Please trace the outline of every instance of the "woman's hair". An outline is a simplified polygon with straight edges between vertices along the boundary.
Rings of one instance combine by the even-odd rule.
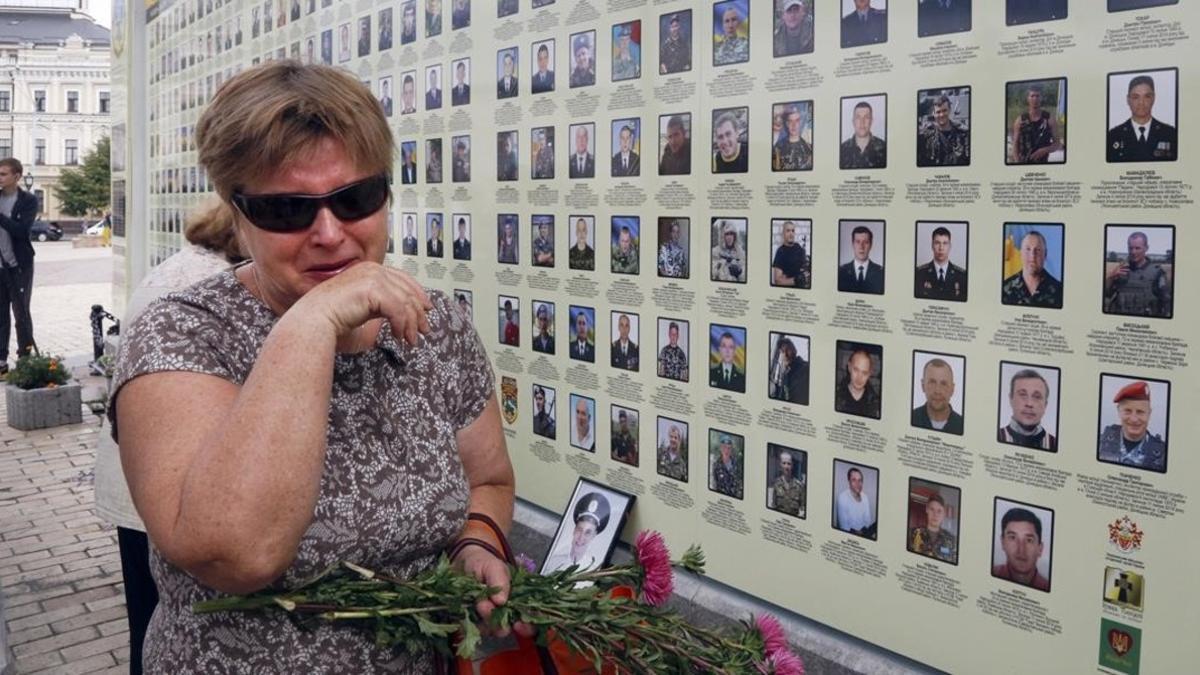
[[[267,176],[292,161],[306,159],[320,139],[331,138],[341,142],[352,163],[372,174],[391,172],[395,142],[381,106],[367,87],[346,70],[320,65],[306,65],[294,60],[281,60],[254,67],[233,77],[216,94],[196,125],[198,156],[218,194],[226,202],[253,179]]]
[[[222,253],[231,262],[235,263],[246,259],[236,235],[235,224],[236,218],[232,205],[214,197],[201,205],[199,209],[189,215],[183,234],[189,243]]]

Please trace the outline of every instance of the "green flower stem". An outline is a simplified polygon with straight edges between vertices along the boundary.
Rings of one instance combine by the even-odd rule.
[[[351,619],[363,619],[393,617],[430,613],[451,610],[450,606],[437,606],[410,608],[381,609],[347,610],[328,612],[318,615],[322,618],[330,620]]]

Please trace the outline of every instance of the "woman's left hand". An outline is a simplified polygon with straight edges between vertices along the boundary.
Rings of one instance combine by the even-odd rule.
[[[502,605],[507,601],[511,583],[509,568],[505,562],[480,546],[468,546],[461,550],[454,563],[464,571],[488,586],[498,588],[496,592],[488,598],[478,601],[476,608],[483,620],[487,622],[495,608]],[[535,631],[533,627],[523,622],[517,622],[512,627],[515,632],[524,637],[532,637]],[[498,637],[506,637],[509,632],[506,628],[494,632]]]

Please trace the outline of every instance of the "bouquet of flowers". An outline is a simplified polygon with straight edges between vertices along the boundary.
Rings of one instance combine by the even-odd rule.
[[[528,558],[513,566],[509,600],[492,613],[486,627],[495,630],[509,629],[519,621],[535,627],[540,644],[556,639],[600,669],[608,665],[622,672],[662,674],[763,675],[804,675],[802,660],[791,652],[778,619],[764,613],[729,631],[715,631],[690,625],[676,612],[664,607],[674,588],[674,566],[702,575],[705,557],[697,546],[690,547],[681,559],[673,562],[660,533],[645,531],[637,535],[634,559],[629,564],[585,571],[572,567],[543,576],[535,574]],[[482,638],[475,604],[496,591],[457,569],[444,556],[435,567],[412,579],[400,580],[345,562],[294,590],[222,598],[196,603],[192,610],[198,613],[229,611],[284,611],[302,621],[335,621],[353,623],[373,631],[377,644],[417,652],[433,648],[449,656],[452,637],[457,636],[457,656],[470,659]],[[619,587],[632,587],[634,597],[623,597],[611,591]]]

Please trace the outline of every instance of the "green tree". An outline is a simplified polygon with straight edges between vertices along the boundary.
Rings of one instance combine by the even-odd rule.
[[[63,170],[59,177],[59,183],[53,190],[60,204],[60,209],[63,213],[74,216],[97,215],[109,206],[111,197],[110,190],[110,140],[106,135],[98,141],[94,149],[86,154],[79,168]]]

